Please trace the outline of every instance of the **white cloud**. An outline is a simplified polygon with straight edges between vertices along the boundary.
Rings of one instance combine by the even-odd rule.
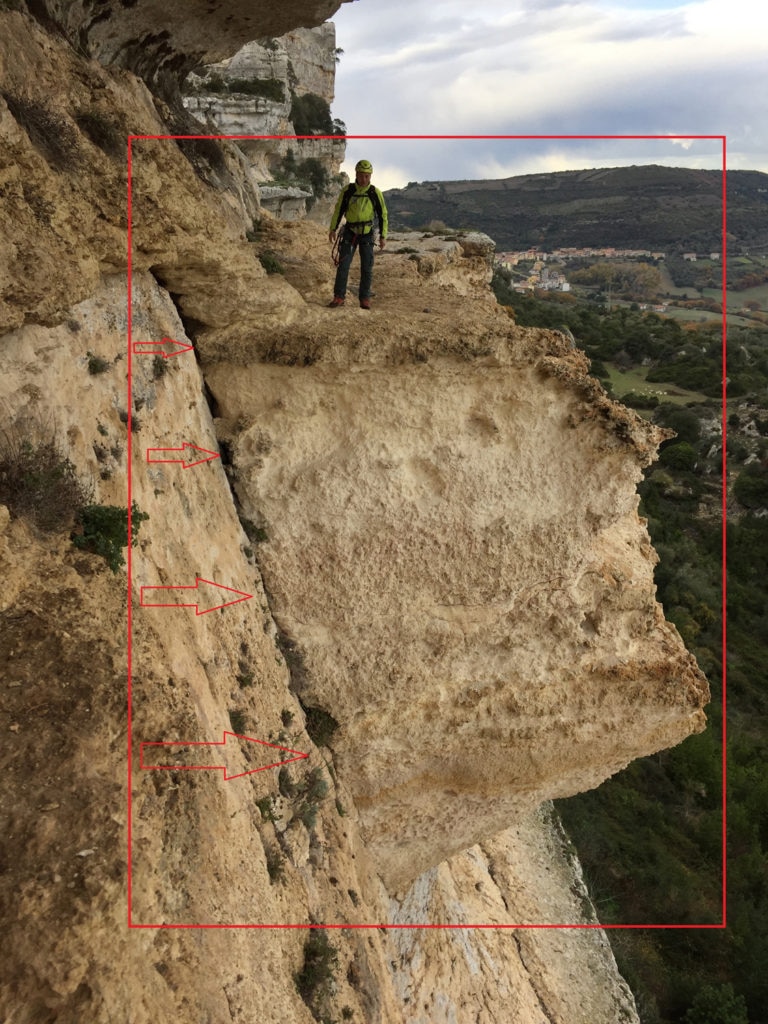
[[[761,108],[764,94],[764,34],[759,29],[768,9],[747,7],[747,0],[704,0],[688,3],[659,0],[512,0],[500,16],[498,0],[476,0],[469,8],[463,0],[395,0],[384,7],[370,0],[344,6],[336,17],[338,42],[346,50],[338,71],[335,110],[353,133],[400,134],[664,135],[679,139],[686,135],[728,135],[731,158],[742,166],[765,167],[768,139]],[[471,176],[463,159],[453,175],[435,146],[417,158],[385,157],[388,176],[413,180]],[[705,154],[699,145],[668,142],[657,162],[710,161],[702,166],[720,165],[717,143]],[[535,157],[552,165],[575,156],[572,146]],[[495,157],[500,165],[511,168],[509,157]],[[659,146],[649,142],[648,154],[659,153]],[[637,164],[653,160],[635,152]]]

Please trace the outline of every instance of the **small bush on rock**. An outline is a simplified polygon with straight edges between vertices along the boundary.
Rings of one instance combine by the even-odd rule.
[[[75,547],[101,555],[115,574],[126,563],[121,550],[128,546],[128,511],[126,507],[118,506],[89,505],[79,511],[78,518],[80,532],[71,535]],[[132,506],[131,523],[131,545],[135,546],[141,522],[149,518],[148,514],[142,513],[134,501]]]
[[[0,502],[6,505],[12,514],[27,518],[40,528],[47,531],[65,528],[71,523],[73,517],[90,499],[90,490],[79,478],[73,464],[60,451],[52,438],[20,437],[16,431],[0,437]]]
[[[319,1014],[323,1011],[331,993],[331,986],[338,963],[338,952],[330,942],[326,932],[312,929],[304,945],[304,963],[302,969],[294,975],[296,987],[301,997],[312,1012],[316,1019],[320,1019]]]

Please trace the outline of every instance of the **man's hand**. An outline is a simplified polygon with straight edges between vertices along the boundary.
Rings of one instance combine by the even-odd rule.
[[[334,230],[330,230],[329,233],[329,239],[330,243],[335,241],[336,234]]]
[[[381,251],[385,248],[386,240],[382,237],[379,242],[379,247]]]

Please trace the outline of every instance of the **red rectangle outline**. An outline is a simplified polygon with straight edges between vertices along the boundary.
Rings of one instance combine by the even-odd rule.
[[[684,139],[689,140],[719,140],[722,145],[722,241],[721,252],[722,274],[722,315],[721,338],[722,379],[721,402],[722,439],[721,529],[722,561],[721,599],[722,639],[722,839],[722,922],[710,924],[612,924],[590,923],[550,924],[361,924],[357,923],[321,924],[302,923],[286,924],[163,923],[155,924],[139,924],[132,920],[132,819],[133,749],[132,638],[133,611],[132,594],[132,555],[130,542],[127,549],[127,921],[128,929],[412,929],[533,930],[555,929],[586,930],[632,930],[643,929],[666,930],[722,930],[727,928],[727,629],[726,612],[727,590],[727,452],[726,397],[727,320],[727,135],[505,135],[346,135],[344,140],[390,140],[394,141],[439,140],[536,140],[606,140],[611,141]],[[132,206],[133,142],[142,140],[241,139],[279,140],[292,139],[339,139],[341,136],[249,135],[128,135],[127,143],[127,436],[132,437],[132,276],[133,210]],[[132,457],[127,464],[127,537],[132,536]]]

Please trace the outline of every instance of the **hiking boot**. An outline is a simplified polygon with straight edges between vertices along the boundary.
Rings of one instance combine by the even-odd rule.
[[[370,310],[371,308],[370,300],[368,298],[360,299],[360,308]]]
[[[345,299],[339,296],[335,296],[329,304],[329,308],[334,308],[339,307],[344,305]]]

